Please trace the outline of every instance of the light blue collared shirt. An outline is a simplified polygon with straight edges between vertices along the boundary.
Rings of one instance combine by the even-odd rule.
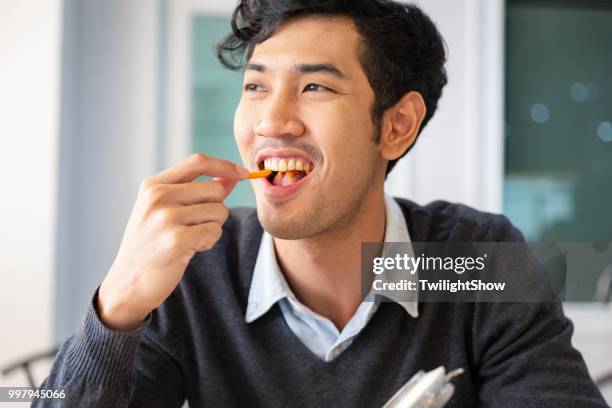
[[[292,331],[313,353],[326,362],[333,360],[352,343],[378,309],[380,300],[372,301],[372,291],[366,297],[342,331],[338,330],[330,320],[311,310],[297,299],[286,281],[277,261],[272,236],[264,231],[257,258],[250,290],[245,320],[248,324],[263,316],[277,301],[287,324]],[[411,242],[405,218],[400,207],[392,197],[385,195],[386,226],[385,231],[385,242]],[[416,318],[418,314],[418,296],[415,291],[410,301],[398,302],[410,316]],[[383,256],[394,256],[392,246],[384,246]]]

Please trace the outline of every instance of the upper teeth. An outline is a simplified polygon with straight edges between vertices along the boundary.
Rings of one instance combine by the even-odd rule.
[[[283,172],[295,170],[302,171],[309,173],[312,168],[312,163],[306,162],[300,158],[269,158],[264,160],[264,169],[275,171]]]

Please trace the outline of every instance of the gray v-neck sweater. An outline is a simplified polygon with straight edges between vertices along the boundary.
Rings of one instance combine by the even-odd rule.
[[[60,407],[180,407],[186,398],[192,407],[380,407],[419,370],[430,370],[441,365],[449,369],[464,367],[467,373],[453,380],[457,391],[446,407],[573,407],[607,407],[589,375],[581,356],[571,345],[572,324],[564,317],[559,303],[419,303],[419,318],[409,317],[396,302],[384,302],[349,348],[335,360],[326,363],[311,353],[287,326],[277,305],[255,322],[247,324],[244,318],[252,275],[262,233],[255,210],[236,209],[225,224],[222,238],[210,251],[197,254],[190,263],[180,284],[167,300],[147,318],[142,328],[129,332],[112,331],[101,324],[94,307],[96,291],[79,331],[62,345],[43,388],[66,389],[66,398]],[[425,206],[399,199],[413,242],[481,241],[486,242],[519,242],[524,239],[505,217],[481,212],[462,205],[438,201]],[[523,259],[506,261],[507,268],[520,268]],[[52,406],[49,402],[37,402],[33,406]]]

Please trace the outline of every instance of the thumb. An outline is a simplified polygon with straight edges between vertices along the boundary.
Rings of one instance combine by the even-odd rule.
[[[220,177],[216,177],[212,179],[214,180],[212,181],[216,181],[220,183],[224,186],[226,193],[225,197],[227,197],[235,187],[237,184],[238,180],[232,179],[225,179]]]

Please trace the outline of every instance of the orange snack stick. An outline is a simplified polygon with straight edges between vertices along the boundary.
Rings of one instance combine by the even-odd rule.
[[[269,176],[272,172],[272,170],[263,170],[259,171],[251,172],[248,177],[248,179],[256,179],[265,178]]]

